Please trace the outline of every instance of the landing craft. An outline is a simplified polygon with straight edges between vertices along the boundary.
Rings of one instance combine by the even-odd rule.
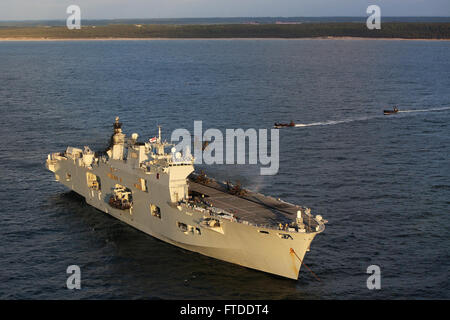
[[[392,110],[385,110],[383,111],[384,115],[388,115],[395,114],[399,112],[399,110],[397,106],[394,106]]]
[[[122,131],[122,125],[116,117],[111,144],[106,152],[93,152],[86,146],[84,150],[69,146],[65,151],[49,154],[46,163],[47,169],[54,173],[56,180],[82,196],[88,204],[154,237],[178,247],[242,266],[297,280],[304,257],[316,235],[324,231],[326,221],[319,215],[313,216],[310,209],[244,189],[239,184],[223,183],[208,177],[203,173],[199,175],[194,173],[194,159],[187,150],[184,155],[172,148],[169,154],[164,149],[173,145],[161,139],[161,127],[158,136],[146,142],[138,142],[138,134],[133,134],[129,140]]]
[[[279,128],[290,127],[294,127],[295,125],[296,124],[292,121],[289,123],[274,123],[274,128]]]

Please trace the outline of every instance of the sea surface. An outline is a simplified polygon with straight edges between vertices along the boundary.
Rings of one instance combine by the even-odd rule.
[[[112,41],[0,42],[0,299],[11,299],[401,299],[449,299],[450,241],[450,41],[324,40],[160,40],[154,41]],[[329,221],[325,231],[316,237],[304,261],[319,278],[320,282],[304,267],[297,282],[223,262],[186,251],[157,240],[87,205],[84,200],[57,183],[44,165],[48,153],[65,150],[68,145],[101,149],[107,145],[115,115],[119,115],[126,133],[138,132],[144,138],[156,136],[158,123],[167,139],[176,127],[192,130],[194,120],[203,120],[203,129],[270,128],[274,122],[296,121],[297,127],[280,130],[280,169],[276,176],[260,176],[258,165],[199,166],[211,176],[221,179],[240,180],[247,188],[309,207]],[[67,290],[68,265],[78,265],[81,269],[81,290]],[[381,290],[369,290],[366,285],[370,264],[381,268]],[[382,109],[398,103],[401,112],[393,116],[383,116]]]

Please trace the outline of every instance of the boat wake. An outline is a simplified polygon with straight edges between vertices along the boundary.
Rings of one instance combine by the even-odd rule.
[[[429,109],[415,110],[400,110],[397,112],[401,113],[405,113],[422,112],[429,112],[436,111],[449,110],[450,108],[450,107],[444,107],[440,108],[433,108]]]
[[[343,123],[347,123],[357,121],[365,121],[374,118],[380,118],[380,116],[370,116],[372,117],[366,116],[368,117],[351,118],[340,120],[333,120],[322,122],[317,122],[305,124],[296,124],[295,127],[304,127],[317,126],[334,125]]]
[[[318,122],[299,124],[295,124],[295,127],[302,127],[323,126],[340,124],[358,121],[365,121],[376,118],[386,118],[385,116],[381,115],[377,115],[375,116],[367,116],[363,117],[351,118],[340,120],[331,120],[322,122]],[[441,111],[446,110],[450,110],[450,107],[443,107],[441,108],[436,108],[417,110],[399,110],[398,113],[405,113],[426,112]],[[391,117],[388,118],[392,119]]]

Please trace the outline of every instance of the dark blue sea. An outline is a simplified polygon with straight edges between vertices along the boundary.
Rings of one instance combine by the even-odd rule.
[[[450,41],[325,40],[172,40],[168,41],[114,41],[0,42],[0,299],[325,299],[450,299],[449,271],[450,267]],[[115,115],[119,115],[126,133],[139,132],[141,137],[153,137],[157,132],[156,125],[161,124],[166,139],[176,127],[192,130],[194,120],[203,120],[203,128],[270,128],[274,122],[292,120],[304,126],[280,130],[280,170],[276,176],[260,176],[258,166],[219,165],[198,167],[217,179],[240,180],[245,187],[309,207],[329,221],[326,230],[313,241],[304,261],[322,281],[317,280],[306,268],[302,268],[298,281],[284,279],[188,252],[157,240],[87,205],[83,200],[56,182],[44,166],[47,153],[65,150],[68,145],[101,149],[108,144]],[[66,268],[74,264],[81,267],[81,290],[68,290]],[[381,270],[381,290],[369,290],[366,285],[368,265],[378,265]],[[382,109],[398,103],[401,112],[393,116],[383,116]]]

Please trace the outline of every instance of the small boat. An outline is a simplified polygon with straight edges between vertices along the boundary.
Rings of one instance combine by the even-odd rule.
[[[126,199],[121,199],[116,196],[111,196],[109,199],[109,205],[117,209],[123,210],[127,210],[131,208],[131,203]]]
[[[385,110],[383,111],[384,115],[388,115],[397,113],[399,112],[399,108],[398,110],[397,106],[394,106],[392,110]]]
[[[292,121],[289,123],[274,123],[274,127],[277,128],[290,127],[294,127],[295,125],[296,124]]]
[[[132,206],[132,194],[131,190],[123,186],[116,184],[112,195],[110,196],[109,201],[109,205],[117,209],[123,210],[127,210],[131,208]]]

